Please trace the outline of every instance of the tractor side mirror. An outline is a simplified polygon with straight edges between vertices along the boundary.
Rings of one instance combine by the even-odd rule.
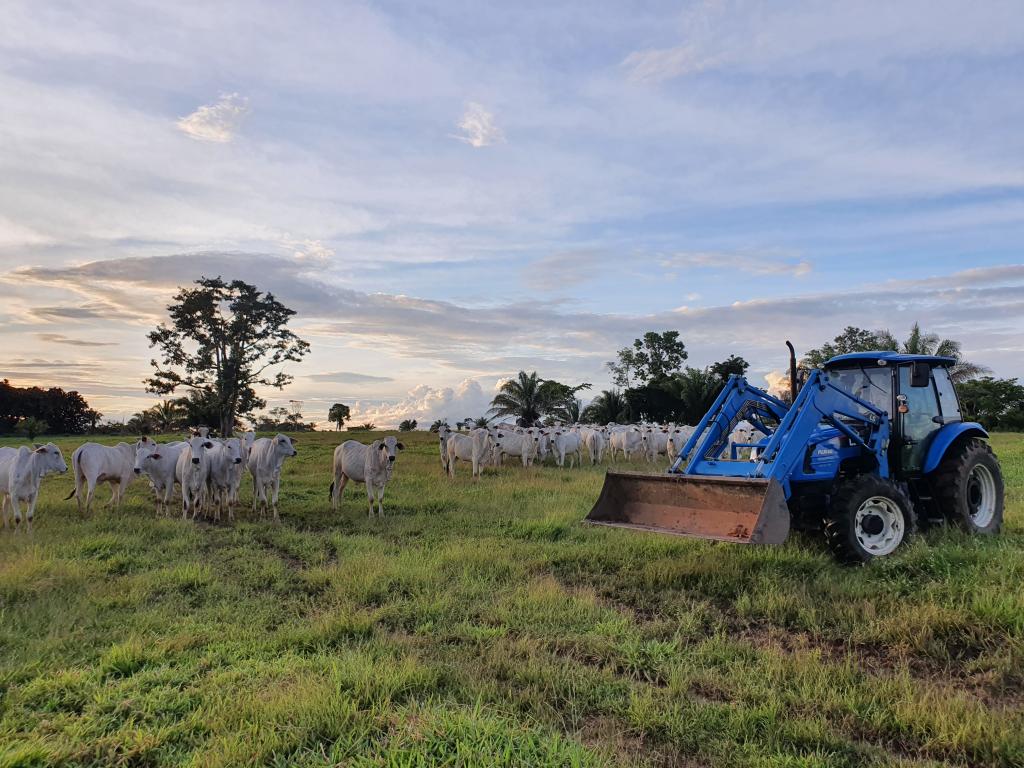
[[[929,363],[922,361],[915,361],[912,365],[910,386],[916,388],[928,387],[930,384],[930,377],[931,369]]]

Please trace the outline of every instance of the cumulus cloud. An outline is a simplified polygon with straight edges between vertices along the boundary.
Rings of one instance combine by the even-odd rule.
[[[177,127],[188,136],[198,140],[223,143],[231,142],[249,110],[248,99],[236,93],[223,94],[216,103],[201,106],[192,113],[176,121]]]
[[[503,132],[495,123],[494,115],[481,104],[474,102],[469,102],[459,123],[460,133],[451,136],[476,148],[484,147],[506,141]]]
[[[395,402],[357,401],[352,408],[353,420],[357,422],[371,421],[379,427],[393,428],[406,419],[416,419],[421,427],[427,427],[436,419],[447,419],[451,425],[460,420],[485,415],[493,395],[493,391],[489,394],[478,379],[468,378],[454,387],[437,387],[425,384],[412,388],[403,399]]]

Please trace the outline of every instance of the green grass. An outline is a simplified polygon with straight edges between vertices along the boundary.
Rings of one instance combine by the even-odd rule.
[[[282,525],[254,521],[246,511],[235,525],[206,525],[155,516],[146,483],[138,481],[118,513],[97,508],[83,521],[69,500],[70,476],[45,479],[33,537],[0,532],[0,766],[402,766],[565,765],[737,766],[1024,765],[1024,440],[1019,434],[995,436],[1008,484],[1007,524],[1000,538],[972,539],[950,529],[929,533],[892,558],[861,570],[836,566],[817,538],[796,535],[783,547],[743,547],[582,526],[580,521],[596,498],[604,469],[502,468],[473,483],[466,470],[452,483],[441,475],[433,435],[408,435],[387,495],[388,518],[368,520],[363,488],[347,489],[342,511],[331,513],[327,491],[335,434],[303,435],[282,480]],[[79,441],[64,440],[66,456]]]

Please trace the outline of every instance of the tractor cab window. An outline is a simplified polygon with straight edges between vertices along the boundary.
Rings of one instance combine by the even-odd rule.
[[[936,367],[933,371],[934,380],[938,395],[943,423],[948,423],[962,421],[962,415],[956,393],[949,374],[949,369],[945,367]]]
[[[890,413],[892,409],[892,380],[891,369],[887,367],[868,367],[851,368],[829,371],[829,381],[841,389],[873,405],[883,412]],[[865,407],[856,406],[857,413],[866,416],[871,414]]]
[[[938,398],[931,379],[927,382],[927,386],[913,386],[913,365],[901,365],[899,369],[899,388],[900,396],[905,398],[906,412],[902,414],[900,419],[902,436],[901,461],[903,470],[907,472],[921,471],[930,439],[940,427]]]

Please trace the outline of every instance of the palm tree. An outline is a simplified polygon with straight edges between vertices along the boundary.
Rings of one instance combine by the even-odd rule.
[[[145,412],[146,417],[150,420],[158,432],[163,433],[171,432],[179,426],[183,413],[181,407],[173,400],[163,400]]]
[[[446,419],[437,419],[430,425],[429,431],[433,433],[437,433],[443,427],[449,427],[448,423]]]
[[[489,419],[485,416],[480,416],[473,420],[472,426],[476,428],[486,428],[489,423]]]
[[[530,425],[538,421],[543,411],[544,402],[541,392],[542,380],[535,371],[529,374],[521,370],[516,378],[507,380],[502,384],[498,393],[493,399],[488,413],[500,417],[510,417],[516,419],[521,425]]]
[[[585,421],[599,424],[625,422],[629,420],[629,411],[628,404],[621,391],[615,388],[603,391],[585,408],[580,418]]]
[[[401,422],[399,426],[399,432],[405,432],[414,431],[417,427],[418,423],[416,419],[406,419]]]
[[[723,384],[720,378],[709,369],[687,367],[682,371],[675,374],[670,381],[675,394],[682,402],[682,411],[681,416],[685,424],[696,425],[714,403]]]
[[[960,342],[954,340],[941,338],[938,334],[923,332],[919,323],[915,322],[906,340],[900,343],[890,331],[884,330],[876,333],[883,348],[908,354],[942,356],[955,358],[956,362],[950,369],[950,377],[956,385],[990,372],[986,366],[963,360]]]
[[[578,423],[581,420],[582,400],[575,398],[571,398],[548,409],[550,414],[555,420],[570,424]]]

